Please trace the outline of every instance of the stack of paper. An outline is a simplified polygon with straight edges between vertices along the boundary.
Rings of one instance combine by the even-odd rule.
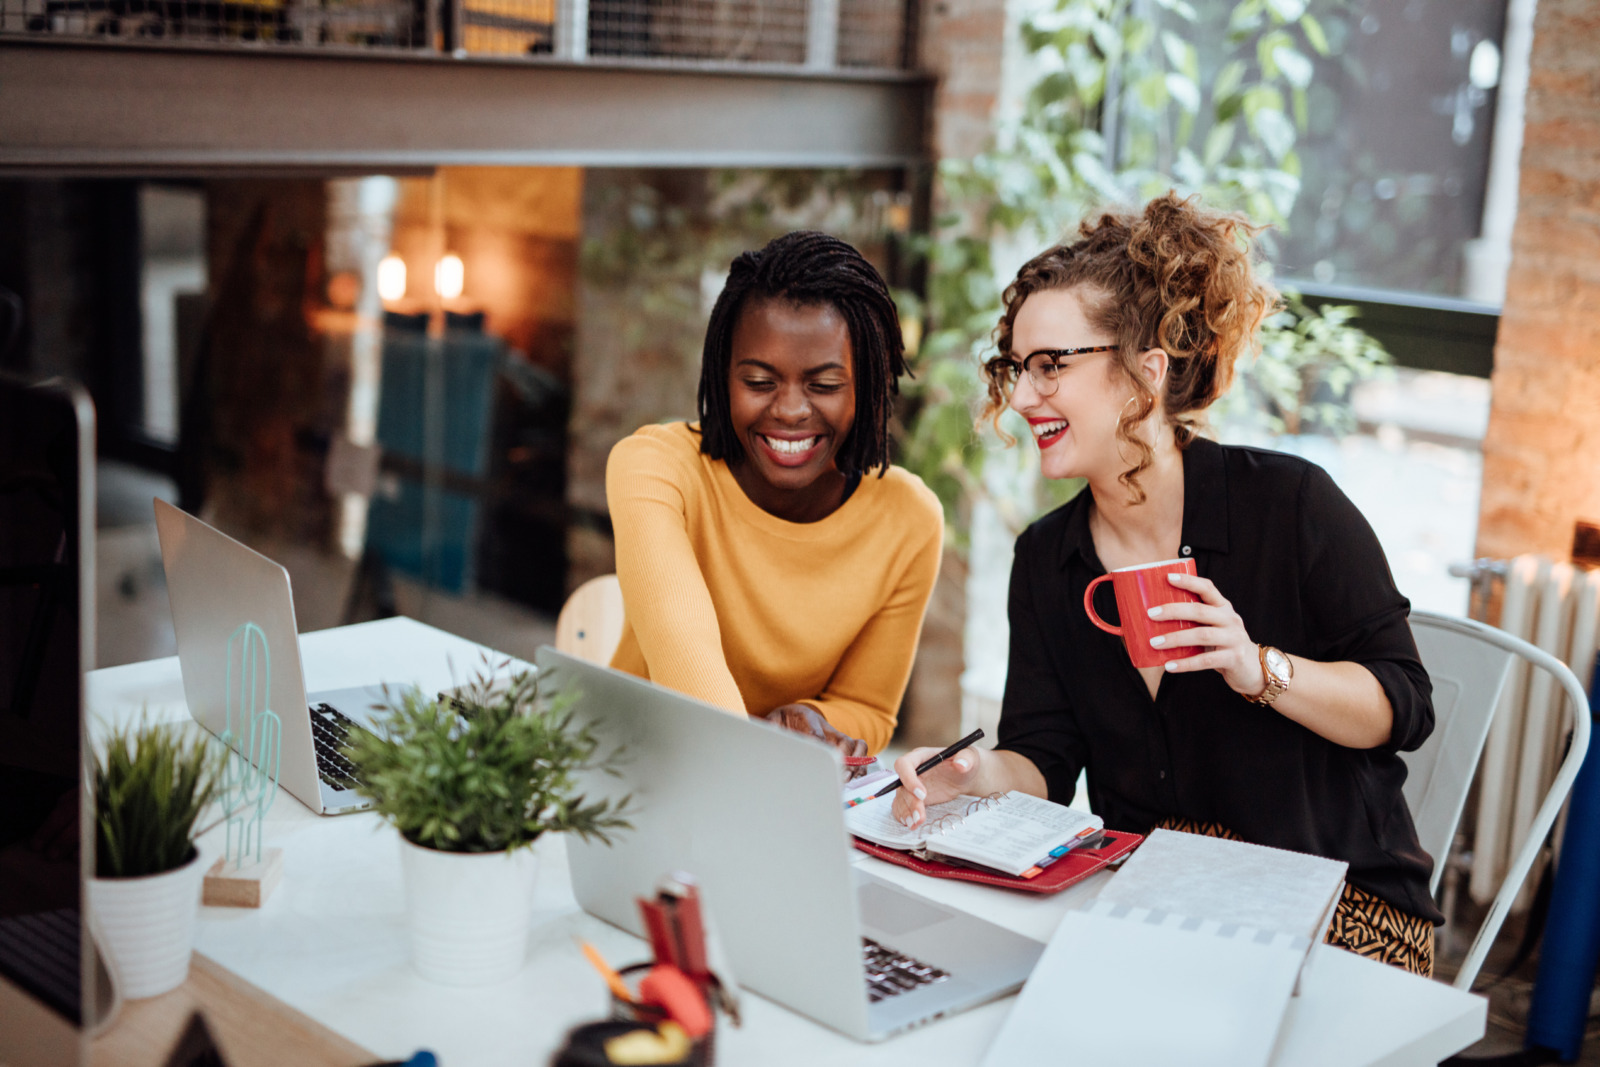
[[[1037,1058],[1059,1063],[1068,1047],[1073,1065],[1174,1064],[1246,1067],[1269,1062],[1291,994],[1310,947],[1320,938],[1341,893],[1345,863],[1237,842],[1157,830],[1148,839],[1087,909],[1067,914],[1023,990],[985,1062],[986,1067],[1005,1067]],[[1066,1010],[1087,1024],[1062,1032],[1061,1019]]]
[[[1341,894],[1347,864],[1320,857],[1236,841],[1156,829],[1101,892],[1097,900],[1279,931],[1300,937],[1308,945],[1320,940]]]
[[[1065,917],[1022,991],[985,1062],[985,1067],[1008,1067],[1029,1063],[1070,1063],[1074,1065],[1184,1064],[1188,1067],[1245,1067],[1268,1062],[1304,951],[1286,935],[1230,924],[1225,934],[1223,924],[1097,902]],[[1065,1016],[1079,1021],[1064,1027]]]

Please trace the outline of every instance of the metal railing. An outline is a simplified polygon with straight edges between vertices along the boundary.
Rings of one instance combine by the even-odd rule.
[[[129,45],[336,51],[352,50],[475,56],[546,58],[570,61],[653,61],[669,65],[777,65],[818,72],[841,69],[892,70],[910,67],[915,0],[0,0],[0,42],[19,39],[92,40]]]

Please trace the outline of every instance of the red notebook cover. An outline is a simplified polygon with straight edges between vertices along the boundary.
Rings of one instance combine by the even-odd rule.
[[[1144,840],[1143,835],[1108,830],[1104,832],[1105,841],[1096,849],[1074,849],[1031,880],[944,862],[923,860],[907,852],[878,845],[860,838],[852,838],[856,848],[879,859],[934,877],[968,881],[1010,889],[1046,894],[1059,892],[1124,858]]]

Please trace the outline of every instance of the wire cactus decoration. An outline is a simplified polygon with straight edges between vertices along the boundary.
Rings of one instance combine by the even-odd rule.
[[[230,750],[218,789],[219,803],[227,818],[225,860],[235,869],[261,861],[263,819],[276,798],[282,738],[282,721],[270,708],[271,665],[270,650],[264,633],[253,621],[241,624],[228,639],[225,681],[225,727],[220,739]]]

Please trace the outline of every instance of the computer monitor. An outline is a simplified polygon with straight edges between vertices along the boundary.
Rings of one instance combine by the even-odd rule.
[[[94,956],[84,933],[83,887],[93,859],[84,784],[84,676],[94,657],[94,411],[83,388],[58,380],[36,384],[0,374],[0,1065],[86,1063],[85,1009]]]

